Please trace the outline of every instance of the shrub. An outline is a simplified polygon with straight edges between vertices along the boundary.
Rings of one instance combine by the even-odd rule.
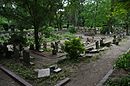
[[[75,38],[67,41],[65,41],[65,45],[64,50],[68,55],[69,58],[72,59],[77,59],[80,55],[80,54],[84,52],[85,49],[83,44],[82,44],[80,39],[79,38]]]
[[[117,68],[121,68],[126,69],[130,68],[130,54],[125,54],[123,55],[119,58],[118,59],[116,62],[115,67]]]
[[[111,79],[107,80],[105,84],[103,85],[106,86],[130,86],[130,82],[129,84],[130,80],[130,78],[128,77],[120,77],[122,78],[117,78],[113,80]]]
[[[45,34],[45,38],[48,38],[54,34],[52,33],[54,30],[54,28],[53,27],[45,27],[43,33]]]
[[[72,33],[76,33],[76,30],[74,26],[70,26],[72,27],[69,27],[69,32]]]

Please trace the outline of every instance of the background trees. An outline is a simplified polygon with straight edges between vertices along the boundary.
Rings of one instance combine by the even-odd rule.
[[[57,11],[61,8],[62,8],[62,1],[60,0],[43,0],[45,1],[41,0],[3,0],[1,6],[1,13],[0,15],[6,18],[12,23],[14,22],[20,29],[23,28],[21,29],[31,28],[29,29],[33,28],[34,30],[34,34],[36,50],[40,49],[39,48],[39,37],[38,32],[39,34],[39,28],[42,28],[43,26],[52,25],[52,23],[54,20],[55,15]]]
[[[7,23],[11,25],[12,24],[16,26],[16,28],[22,31],[24,29],[34,29],[34,34],[36,50],[38,50],[40,45],[39,42],[39,35],[38,35],[41,30],[39,29],[45,29],[42,27],[46,27],[45,28],[52,26],[50,27],[58,28],[60,31],[62,28],[64,24],[68,29],[70,25],[76,27],[80,27],[78,26],[84,27],[82,26],[89,27],[102,27],[105,25],[107,26],[107,30],[113,32],[112,26],[119,25],[117,26],[121,25],[126,28],[127,34],[128,32],[129,23],[130,9],[130,1],[128,0],[1,0],[0,3],[0,23]]]

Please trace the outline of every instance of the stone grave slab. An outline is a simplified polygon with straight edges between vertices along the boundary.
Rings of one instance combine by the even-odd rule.
[[[58,68],[53,71],[56,73],[57,73],[63,70],[60,68]]]
[[[38,70],[38,78],[40,78],[50,76],[50,68],[46,68],[48,69],[42,69]]]

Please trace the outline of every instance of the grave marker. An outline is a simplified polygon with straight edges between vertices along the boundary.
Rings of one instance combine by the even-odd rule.
[[[29,50],[23,50],[23,60],[26,65],[30,65],[30,54]]]

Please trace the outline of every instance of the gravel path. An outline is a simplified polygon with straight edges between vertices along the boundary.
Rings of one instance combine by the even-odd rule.
[[[118,57],[130,48],[130,36],[129,38],[128,36],[129,40],[127,42],[125,41],[120,44],[120,46],[113,45],[110,49],[106,50],[104,54],[100,57],[100,59],[94,62],[92,62],[88,64],[83,64],[79,66],[79,70],[74,74],[72,74],[71,81],[65,86],[96,86],[101,79],[105,76],[110,69],[112,69],[113,65],[113,64]]]

